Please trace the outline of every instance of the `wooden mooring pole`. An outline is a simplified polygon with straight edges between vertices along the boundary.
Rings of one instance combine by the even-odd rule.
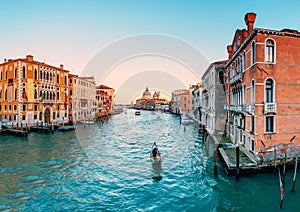
[[[276,156],[277,158],[276,153],[276,147],[274,144],[274,167],[275,165],[274,170],[274,175],[276,178],[276,161],[277,160]]]
[[[239,146],[237,143],[236,148],[236,180],[239,180],[239,167],[240,163],[239,158]]]
[[[291,191],[292,192],[296,191],[294,190],[295,186],[297,172],[297,168],[298,158],[296,155],[295,160],[295,166],[293,179],[293,183]]]
[[[279,177],[280,191],[281,200],[280,203],[280,209],[282,209],[283,202],[284,198],[284,189],[283,184],[281,180],[280,169],[278,168]]]
[[[283,169],[282,183],[285,184],[285,177],[286,167],[286,163],[287,155],[285,152],[285,155]]]
[[[217,163],[218,149],[218,145],[216,144],[214,144],[214,175],[217,176]]]

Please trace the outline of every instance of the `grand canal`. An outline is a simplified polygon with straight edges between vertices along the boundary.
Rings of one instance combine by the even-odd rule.
[[[96,125],[78,126],[76,132],[56,132],[52,134],[42,134],[32,133],[26,138],[0,136],[0,210],[51,211],[185,211],[279,211],[280,198],[278,176],[271,173],[243,176],[237,181],[234,177],[226,175],[219,164],[217,178],[213,173],[213,160],[193,125],[184,126],[179,124],[178,117],[168,114],[153,113],[143,110],[141,116],[135,116],[133,110],[128,110],[127,114],[116,115],[102,124]],[[298,211],[300,203],[300,180],[296,181],[295,193],[290,192],[293,172],[288,170],[286,177],[284,206],[282,211]],[[149,157],[151,148],[155,140],[164,159],[161,164],[153,164]]]

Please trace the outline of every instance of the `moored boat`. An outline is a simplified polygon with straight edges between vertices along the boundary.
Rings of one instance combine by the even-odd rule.
[[[141,112],[139,111],[135,111],[135,115],[141,115]]]

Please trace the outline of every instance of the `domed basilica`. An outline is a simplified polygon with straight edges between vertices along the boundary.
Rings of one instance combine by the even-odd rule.
[[[155,91],[153,95],[150,92],[148,87],[146,87],[145,92],[144,90],[142,98],[136,100],[135,108],[140,109],[152,110],[156,110],[164,108],[169,105],[169,101],[168,100],[164,98],[160,98],[160,92]]]

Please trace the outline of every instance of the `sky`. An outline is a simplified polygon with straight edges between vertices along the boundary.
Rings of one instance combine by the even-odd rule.
[[[80,75],[93,74],[98,75],[96,84],[105,84],[116,89],[116,100],[120,103],[128,103],[148,86],[163,93],[170,94],[171,90],[185,88],[190,84],[197,84],[209,63],[219,60],[227,59],[226,46],[232,42],[234,33],[237,28],[245,28],[244,17],[247,12],[255,12],[257,16],[254,27],[274,29],[292,28],[300,31],[300,1],[256,0],[214,0],[210,1],[158,0],[53,0],[49,1],[29,0],[0,1],[0,23],[1,27],[0,40],[0,61],[6,59],[23,58],[28,54],[33,55],[35,60],[45,62],[58,67],[63,63],[65,68]],[[156,48],[145,47],[137,49],[142,44],[138,42],[127,44],[140,35],[161,35],[161,37],[150,44]],[[198,64],[197,77],[193,71],[197,65],[197,58],[206,59],[207,63]],[[143,43],[148,43],[148,37],[142,37]],[[193,62],[189,61],[190,54],[194,54]],[[98,61],[92,67],[91,61]],[[168,51],[164,51],[160,46],[164,46]],[[125,46],[127,53],[122,54]],[[131,51],[134,45],[136,51]],[[198,50],[198,56],[193,50]],[[170,45],[177,45],[172,49]],[[174,53],[181,51],[181,55]],[[172,39],[178,40],[172,43]]]

